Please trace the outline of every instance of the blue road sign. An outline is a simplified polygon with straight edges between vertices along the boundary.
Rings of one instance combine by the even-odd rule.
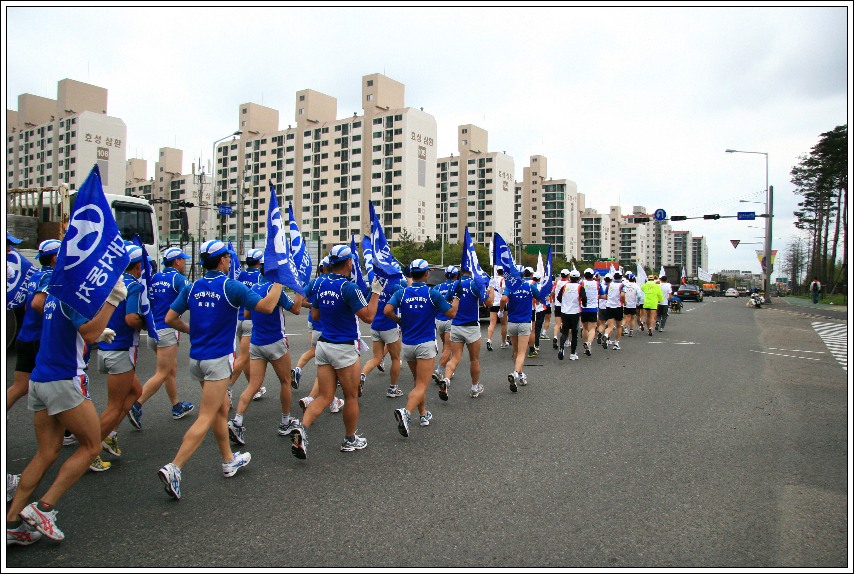
[[[738,212],[737,215],[737,220],[755,220],[755,216],[756,216],[755,212]]]
[[[667,217],[666,211],[663,209],[657,209],[654,213],[654,218],[658,221],[662,221],[666,219]]]
[[[221,215],[231,215],[233,211],[232,206],[226,205],[220,205],[218,208],[218,213]]]

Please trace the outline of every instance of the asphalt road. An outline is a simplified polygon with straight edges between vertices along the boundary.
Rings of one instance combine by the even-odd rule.
[[[384,397],[389,374],[371,373],[361,405],[360,431],[370,442],[364,452],[342,453],[338,449],[344,430],[339,414],[324,414],[310,429],[309,459],[300,462],[290,454],[290,440],[278,437],[278,383],[268,368],[266,397],[251,404],[245,423],[252,462],[231,478],[223,478],[213,438],[209,436],[183,470],[183,500],[175,501],[164,492],[156,471],[173,457],[194,416],[174,422],[163,390],[145,405],[142,432],[123,422],[119,434],[124,455],[107,473],[87,473],[60,502],[58,518],[67,540],[6,549],[5,566],[12,568],[223,568],[396,567],[683,568],[848,567],[849,397],[846,374],[810,325],[817,318],[779,304],[757,310],[745,306],[745,299],[707,298],[670,317],[665,333],[624,338],[621,351],[595,350],[577,362],[558,361],[549,341],[542,342],[540,357],[526,360],[530,384],[511,394],[505,377],[512,368],[509,350],[481,351],[485,392],[478,400],[468,397],[468,357],[460,365],[448,402],[441,402],[432,383],[427,400],[435,420],[428,428],[415,427],[409,440],[398,435],[393,412],[404,400]],[[36,449],[30,414],[21,402],[7,416],[6,471],[20,473]],[[197,402],[201,390],[186,377],[187,345],[178,351],[181,399]],[[291,348],[296,357],[308,347],[304,316],[288,319]],[[97,409],[104,408],[105,376],[93,372],[91,390]],[[143,381],[154,371],[153,355],[144,349],[137,369]],[[310,363],[293,401],[306,394],[315,369]],[[7,354],[7,384],[11,383],[14,353]],[[405,390],[413,380],[404,366],[400,380]],[[36,493],[42,493],[55,474],[56,464]],[[848,324],[844,316],[820,320]]]

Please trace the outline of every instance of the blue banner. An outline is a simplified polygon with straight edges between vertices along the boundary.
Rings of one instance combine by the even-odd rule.
[[[372,283],[374,278],[373,257],[373,249],[370,235],[363,235],[362,244],[362,249],[364,262],[368,283]]]
[[[296,278],[301,285],[305,285],[309,281],[312,271],[312,260],[308,251],[293,213],[292,204],[289,202],[288,210],[290,235],[290,256],[296,268]],[[275,188],[271,182],[271,193],[275,194]]]
[[[228,273],[228,278],[233,279],[238,279],[240,272],[240,262],[239,257],[234,248],[230,240],[227,247],[228,252],[231,254],[231,261]]]
[[[7,309],[13,309],[21,306],[25,301],[30,289],[31,278],[37,271],[36,266],[25,257],[13,248],[7,255],[7,282],[6,286],[7,292]]]
[[[296,292],[303,293],[303,287],[297,279],[298,271],[292,259],[286,236],[287,232],[284,226],[274,186],[271,185],[267,221],[267,237],[264,252],[264,266],[265,276],[271,280],[279,283],[292,289]]]
[[[515,264],[510,250],[502,236],[495,232],[493,242],[493,266],[501,266],[504,271],[505,278],[510,277],[519,281],[521,277]]]
[[[79,190],[73,211],[70,216],[68,228],[60,247],[55,270],[50,279],[49,293],[65,303],[90,320],[98,313],[129,263],[129,259],[125,251],[125,245],[103,191],[99,169],[95,164]]]
[[[487,295],[487,289],[489,282],[489,276],[484,272],[479,264],[475,248],[467,227],[465,233],[464,247],[462,253],[461,270],[466,270],[471,272],[473,279],[477,284],[481,292],[481,302],[485,300]]]
[[[354,262],[353,268],[351,272],[351,279],[366,296],[369,292],[369,288],[365,281],[362,271],[355,236],[351,236],[351,241],[350,245],[351,251],[351,257],[353,258]]]
[[[133,239],[133,243],[142,249],[143,262],[142,267],[142,274],[138,281],[144,286],[140,298],[140,309],[147,325],[147,330],[149,337],[159,341],[159,337],[155,325],[152,307],[149,295],[149,287],[151,284],[151,266],[145,246],[137,234]]]
[[[550,295],[553,286],[552,273],[553,270],[552,265],[552,253],[551,246],[549,246],[543,272],[538,286],[542,301],[546,301],[546,297]]]
[[[372,201],[369,206],[371,221],[371,231],[373,254],[373,262],[374,272],[384,279],[399,279],[402,275],[401,266],[393,256],[389,247],[382,227],[376,214]]]

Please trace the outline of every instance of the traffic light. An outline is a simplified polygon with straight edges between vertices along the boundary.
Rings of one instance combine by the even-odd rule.
[[[719,214],[708,214],[703,216],[703,218],[707,220],[717,220],[721,217],[720,216]]]
[[[672,221],[682,221],[687,219],[687,216],[671,216],[670,219]]]
[[[647,217],[635,217],[633,221],[633,223],[647,223],[651,220]]]

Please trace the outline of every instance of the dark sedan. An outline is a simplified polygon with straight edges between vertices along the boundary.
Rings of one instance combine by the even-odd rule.
[[[684,301],[689,300],[700,302],[703,300],[703,292],[698,286],[694,285],[681,285],[677,291],[677,295]]]

